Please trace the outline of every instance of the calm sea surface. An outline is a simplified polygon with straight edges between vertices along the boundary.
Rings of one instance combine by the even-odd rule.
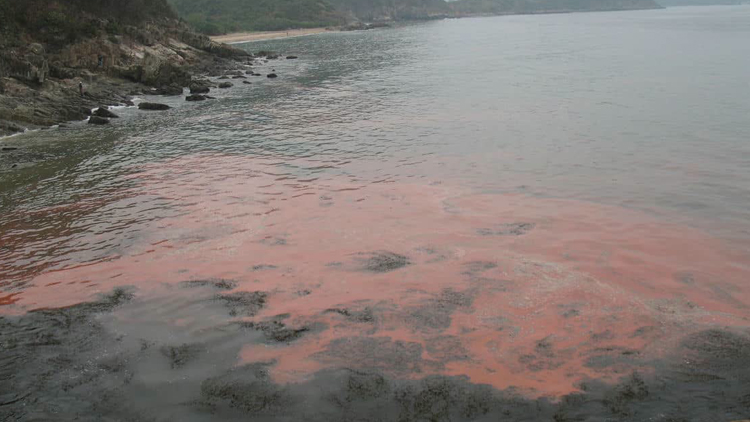
[[[378,369],[405,379],[434,374],[462,375],[500,389],[515,386],[542,394],[567,394],[585,376],[614,380],[623,373],[585,364],[593,352],[614,344],[640,351],[641,356],[661,356],[691,330],[716,326],[747,327],[750,310],[750,6],[731,6],[609,13],[493,17],[437,21],[364,32],[338,33],[238,45],[250,51],[268,49],[301,57],[255,66],[264,75],[275,69],[280,78],[253,77],[229,90],[212,90],[217,100],[187,104],[182,97],[157,98],[176,107],[162,114],[120,108],[122,118],[103,128],[78,124],[3,141],[22,145],[45,161],[0,175],[0,313],[18,314],[34,308],[65,306],[94,298],[119,286],[132,286],[140,297],[156,296],[186,280],[231,279],[237,292],[263,292],[268,296],[260,311],[231,317],[257,321],[288,314],[287,326],[317,327],[293,342],[262,346],[249,341],[235,354],[240,362],[275,361],[269,372],[276,383],[296,383],[321,369],[348,366]],[[186,315],[141,312],[142,322],[184,320]],[[420,352],[402,357],[392,344],[412,345]],[[651,336],[632,336],[642,326],[657,327]],[[548,343],[563,354],[538,353]]]

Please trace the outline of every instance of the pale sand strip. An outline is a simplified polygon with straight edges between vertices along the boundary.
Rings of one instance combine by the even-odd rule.
[[[233,44],[245,42],[283,38],[290,37],[294,37],[317,34],[325,32],[333,32],[337,30],[329,28],[306,28],[304,29],[294,29],[283,31],[273,31],[251,32],[234,33],[210,37],[214,41],[229,44]]]

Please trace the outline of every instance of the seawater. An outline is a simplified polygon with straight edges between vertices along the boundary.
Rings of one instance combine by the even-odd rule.
[[[122,118],[103,128],[80,125],[14,137],[43,161],[0,176],[0,313],[11,314],[77,304],[121,286],[133,286],[138,297],[155,297],[186,282],[226,280],[233,293],[261,292],[265,300],[256,312],[230,312],[225,319],[258,325],[281,321],[296,332],[245,343],[235,355],[239,364],[269,362],[268,375],[281,386],[304,382],[325,370],[344,368],[380,371],[398,379],[413,380],[432,375],[466,376],[469,381],[500,389],[515,388],[531,397],[577,392],[583,378],[614,382],[633,370],[650,371],[654,361],[674,352],[687,334],[717,327],[747,330],[750,299],[750,6],[732,6],[607,13],[495,17],[436,21],[363,32],[336,33],[239,45],[249,51],[271,50],[300,56],[300,60],[278,60],[255,66],[259,73],[277,72],[280,78],[253,77],[229,90],[212,90],[217,100],[185,104],[182,97],[162,99],[176,108],[160,114],[120,108]],[[190,325],[191,313],[148,310],[135,317],[142,324]]]

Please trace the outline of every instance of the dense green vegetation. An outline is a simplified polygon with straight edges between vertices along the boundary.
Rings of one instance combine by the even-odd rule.
[[[652,0],[460,0],[456,1],[434,0],[169,0],[181,17],[201,31],[210,34],[218,34],[237,31],[272,30],[320,26],[332,26],[354,21],[388,21],[430,19],[443,17],[485,14],[512,14],[655,8],[660,7]]]
[[[332,26],[344,24],[345,20],[342,14],[330,3],[325,0],[169,0],[182,18],[202,32],[210,34],[216,34],[239,31],[279,30],[293,28]]]
[[[103,31],[116,34],[122,25],[138,25],[151,20],[177,17],[165,0],[0,0],[0,44],[7,46],[24,42],[24,35],[32,36],[33,40],[53,46],[61,46],[74,42],[79,39],[93,36]]]

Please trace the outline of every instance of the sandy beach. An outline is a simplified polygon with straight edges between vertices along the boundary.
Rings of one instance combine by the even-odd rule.
[[[295,37],[311,35],[327,32],[337,31],[334,29],[320,27],[322,28],[315,28],[295,29],[284,31],[242,32],[210,37],[212,40],[228,44],[232,44],[255,41],[291,37]]]

